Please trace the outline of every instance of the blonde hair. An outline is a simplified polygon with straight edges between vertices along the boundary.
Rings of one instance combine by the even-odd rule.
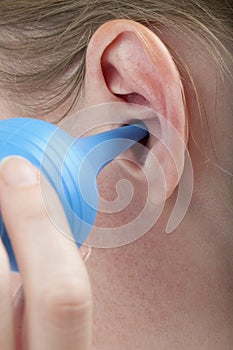
[[[159,33],[160,27],[164,27],[187,33],[202,42],[217,62],[222,75],[232,75],[232,71],[223,59],[222,50],[232,60],[232,55],[227,50],[223,43],[229,41],[232,45],[232,34],[231,21],[233,10],[229,1],[207,0],[106,0],[22,0],[12,1],[6,0],[0,2],[0,86],[9,98],[24,107],[31,116],[39,109],[45,113],[49,112],[69,101],[69,111],[80,96],[85,74],[85,56],[88,43],[92,35],[101,24],[113,19],[125,18],[137,21]],[[188,70],[175,53],[175,48],[171,48],[176,61]]]

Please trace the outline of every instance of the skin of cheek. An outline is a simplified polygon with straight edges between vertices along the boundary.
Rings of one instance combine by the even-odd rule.
[[[0,96],[0,120],[2,120],[10,118],[14,116],[14,113],[10,112],[9,108],[7,108],[7,104]]]

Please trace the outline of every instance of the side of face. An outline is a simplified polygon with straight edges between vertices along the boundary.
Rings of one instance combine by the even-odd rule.
[[[194,102],[195,98],[189,83],[181,75],[166,44],[173,43],[177,51],[189,64],[196,81],[208,114],[213,114],[213,106],[212,102],[213,94],[219,102],[218,107],[223,111],[226,96],[230,95],[229,90],[224,96],[223,101],[218,99],[216,77],[213,73],[216,68],[206,55],[200,53],[197,58],[193,60],[193,53],[201,49],[198,45],[191,47],[186,44],[186,36],[181,38],[165,30],[160,38],[146,27],[133,21],[125,20],[114,20],[104,24],[95,32],[89,43],[86,56],[86,73],[83,91],[84,98],[78,102],[72,112],[74,114],[93,105],[122,103],[123,113],[117,119],[117,123],[124,124],[128,122],[127,115],[133,115],[133,120],[142,120],[147,126],[152,136],[159,131],[167,141],[175,157],[175,161],[168,149],[159,143],[157,137],[151,137],[146,146],[150,148],[148,152],[141,163],[140,152],[128,152],[126,156],[129,160],[117,159],[101,173],[98,180],[99,191],[104,203],[102,210],[97,219],[96,225],[102,227],[108,226],[112,227],[126,224],[141,212],[147,200],[148,182],[146,174],[150,171],[150,177],[153,184],[153,196],[160,198],[161,187],[164,187],[161,196],[163,201],[172,196],[179,180],[179,174],[182,170],[184,165],[184,149],[188,140],[187,127],[191,125],[192,130],[197,136],[196,142],[201,144],[200,127],[197,121],[198,109]],[[123,196],[132,195],[129,189],[126,188],[126,179],[134,190],[133,198],[127,207],[114,213],[107,213],[108,203],[122,200]],[[0,98],[1,110],[1,119],[22,115],[23,111],[16,108],[4,96]],[[111,108],[105,122],[110,126],[98,126],[98,133],[107,128],[116,128],[116,110]],[[156,118],[157,114],[161,115],[164,121],[170,123],[183,142],[177,142],[177,138]],[[155,114],[151,113],[149,118],[133,108],[135,104],[149,108]],[[196,159],[196,151],[191,140],[189,138],[189,148],[193,161],[199,163],[199,154]],[[53,116],[62,112],[58,110],[48,116],[48,120],[53,120]],[[227,123],[224,118],[219,133],[226,128]],[[183,90],[184,90],[188,107],[184,104]],[[158,176],[158,163],[163,180]],[[124,179],[125,185],[119,183]],[[156,166],[153,158],[157,161]],[[119,190],[117,194],[117,185]]]

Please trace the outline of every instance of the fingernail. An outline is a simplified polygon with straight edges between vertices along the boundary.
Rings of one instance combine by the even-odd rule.
[[[91,248],[83,245],[83,246],[80,247],[79,250],[82,258],[84,262],[86,262],[91,254]]]
[[[10,156],[3,159],[0,164],[0,175],[3,182],[9,186],[18,188],[19,187],[25,187],[32,186],[38,183],[39,179],[38,178],[38,173],[36,169],[30,164],[30,162],[23,158],[18,156]]]

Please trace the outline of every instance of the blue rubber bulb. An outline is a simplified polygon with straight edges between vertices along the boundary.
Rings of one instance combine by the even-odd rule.
[[[149,135],[144,123],[141,123],[125,126],[98,134],[82,138],[75,139],[61,129],[54,125],[44,121],[32,118],[13,118],[0,121],[0,161],[7,156],[16,155],[21,156],[27,159],[38,168],[45,175],[56,191],[64,209],[72,232],[77,245],[81,246],[87,238],[96,218],[98,203],[98,192],[96,178],[103,167],[134,144]],[[8,253],[12,271],[18,271],[18,265],[5,227],[2,219],[0,216],[0,235]]]

